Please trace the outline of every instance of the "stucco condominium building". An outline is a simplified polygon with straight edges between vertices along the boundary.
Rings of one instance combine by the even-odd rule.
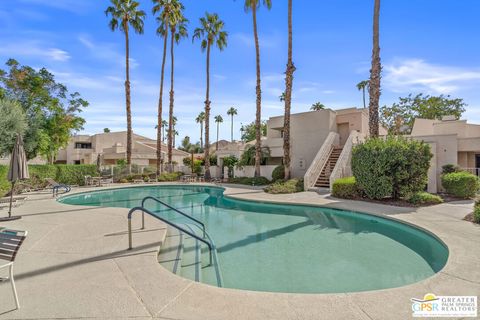
[[[434,192],[441,190],[440,176],[442,171],[442,166],[449,164],[453,164],[458,166],[477,175],[480,175],[480,125],[472,124],[467,123],[467,120],[456,120],[454,117],[448,116],[440,120],[416,119],[411,134],[412,138],[425,141],[430,145],[434,156],[432,160],[429,175],[429,191]]]
[[[56,162],[60,164],[96,164],[99,154],[102,165],[115,165],[119,159],[126,159],[127,131],[120,132],[104,133],[92,135],[76,135],[72,137],[70,142],[66,148],[59,151]],[[146,137],[134,134],[132,136],[132,164],[147,166],[155,166],[157,161],[156,148],[157,141]],[[172,157],[172,161],[182,164],[183,158],[190,156],[189,154],[180,150],[173,149]],[[167,155],[167,146],[162,142],[162,159],[166,159]]]

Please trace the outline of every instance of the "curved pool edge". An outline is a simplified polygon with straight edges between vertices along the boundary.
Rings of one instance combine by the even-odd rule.
[[[341,208],[335,207],[334,204],[340,202],[322,198],[315,193],[319,198],[315,200],[321,199],[327,203],[316,203],[300,201],[296,202],[274,199],[280,195],[272,195],[265,193],[261,190],[248,188],[223,186],[214,184],[204,183],[192,183],[188,184],[175,182],[169,182],[167,183],[122,185],[98,189],[80,190],[69,193],[57,198],[57,202],[63,205],[71,205],[60,202],[63,199],[71,196],[88,193],[122,189],[177,186],[192,187],[202,187],[213,188],[223,190],[224,197],[238,201],[253,202],[258,203],[292,205],[304,207],[308,207],[327,208],[342,211],[349,211],[360,214],[388,220],[404,225],[422,232],[438,241],[446,250],[447,254],[446,261],[442,268],[435,272],[430,276],[415,282],[402,285],[390,288],[372,289],[332,293],[319,293],[297,292],[293,293],[285,292],[278,292],[232,288],[220,288],[204,283],[195,282],[172,273],[165,269],[168,273],[177,278],[191,282],[196,285],[205,286],[222,290],[231,290],[243,292],[254,292],[285,295],[325,295],[354,294],[385,291],[403,288],[411,286],[427,281],[436,277],[444,270],[450,262],[451,256],[450,249],[447,243],[433,231],[426,227],[417,224],[417,223],[395,218],[383,213],[363,211],[357,209]],[[242,196],[259,194],[268,195],[272,199],[260,199],[239,197],[237,192],[239,189]],[[360,202],[374,206],[385,206],[380,204]],[[343,202],[353,202],[350,200],[337,199]],[[74,205],[84,207],[94,207],[96,206]],[[115,207],[117,209],[129,209],[123,208]],[[387,206],[391,209],[396,207]],[[114,207],[103,207],[106,208],[114,208]]]

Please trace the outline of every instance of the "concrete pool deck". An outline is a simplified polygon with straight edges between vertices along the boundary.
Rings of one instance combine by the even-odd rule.
[[[472,201],[462,201],[418,209],[394,207],[371,203],[334,199],[310,192],[288,195],[270,195],[254,189],[227,186],[226,194],[242,199],[288,203],[319,205],[389,216],[424,228],[432,232],[448,245],[450,254],[447,264],[443,270],[428,279],[399,288],[355,293],[327,294],[292,294],[257,292],[218,288],[180,278],[163,269],[157,262],[157,252],[166,234],[165,225],[146,216],[146,230],[139,230],[140,222],[139,216],[134,219],[133,250],[127,251],[127,209],[72,206],[59,203],[48,193],[31,193],[24,204],[14,209],[14,215],[23,215],[21,220],[4,223],[0,226],[15,229],[28,230],[29,234],[15,262],[15,274],[21,309],[13,310],[15,306],[9,283],[0,283],[0,319],[76,319],[80,318],[121,319],[133,318],[144,319],[333,319],[411,319],[411,298],[422,298],[427,292],[439,295],[480,295],[480,226],[462,220],[472,209]],[[72,193],[103,189],[76,188]],[[8,212],[0,209],[0,217]]]

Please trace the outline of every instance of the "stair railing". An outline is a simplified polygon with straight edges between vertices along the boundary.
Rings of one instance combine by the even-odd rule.
[[[307,190],[313,187],[318,179],[323,169],[327,163],[331,152],[333,150],[335,142],[338,141],[339,137],[338,133],[334,132],[330,132],[317,154],[306,173],[304,177],[304,189]]]
[[[357,144],[361,142],[364,138],[362,134],[355,130],[352,130],[346,142],[334,168],[331,174],[329,179],[330,185],[330,189],[331,189],[335,180],[352,175],[351,168],[351,159],[353,147]]]

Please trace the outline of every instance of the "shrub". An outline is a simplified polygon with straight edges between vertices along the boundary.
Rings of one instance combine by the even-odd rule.
[[[345,177],[347,178],[343,178],[335,180],[332,187],[332,196],[340,198],[349,199],[353,199],[358,197],[359,193],[355,178],[356,177]]]
[[[98,174],[96,165],[56,165],[57,173],[55,180],[59,183],[74,185],[85,185],[85,176],[89,175],[90,176],[97,176]]]
[[[461,172],[462,171],[460,167],[456,165],[452,164],[449,164],[442,166],[442,174],[445,174],[457,172]]]
[[[234,156],[228,156],[223,158],[223,165],[228,168],[228,176],[229,178],[233,178],[234,172],[234,168],[237,164],[239,160]]]
[[[473,215],[473,221],[480,224],[480,199],[477,199],[475,203]]]
[[[406,197],[416,192],[422,191],[427,183],[428,179],[428,170],[430,166],[430,160],[432,156],[429,145],[421,141],[410,140],[402,137],[388,137],[385,139],[375,138],[369,139],[364,143],[354,147],[352,154],[352,170],[359,188],[368,198],[375,199],[381,199],[387,197],[391,197],[395,199],[402,197]]]
[[[183,173],[179,172],[175,172],[171,173],[163,173],[158,177],[158,181],[161,182],[169,182],[176,181],[180,178],[179,177],[183,175]]]
[[[9,191],[11,186],[7,179],[8,170],[8,166],[2,165],[0,165],[0,197],[2,197],[6,195]]]
[[[407,200],[412,204],[417,205],[430,205],[443,203],[443,199],[437,195],[431,194],[427,192],[418,192],[414,194]]]
[[[122,183],[128,183],[128,180],[124,178],[122,179],[121,179],[117,182]]]
[[[287,194],[300,192],[304,191],[303,186],[303,179],[290,179],[292,180],[284,181],[278,181],[264,189],[265,192],[273,194]]]
[[[264,185],[268,185],[270,182],[267,178],[263,177],[252,177],[254,178],[246,177],[238,177],[236,178],[231,178],[229,179],[229,183],[239,184],[248,185],[260,186]]]
[[[273,170],[272,175],[272,181],[276,181],[285,179],[285,168],[283,165],[279,165]]]
[[[457,197],[464,198],[471,198],[475,196],[480,190],[480,180],[477,176],[467,172],[455,172],[442,175],[442,184],[445,189],[447,193]]]

